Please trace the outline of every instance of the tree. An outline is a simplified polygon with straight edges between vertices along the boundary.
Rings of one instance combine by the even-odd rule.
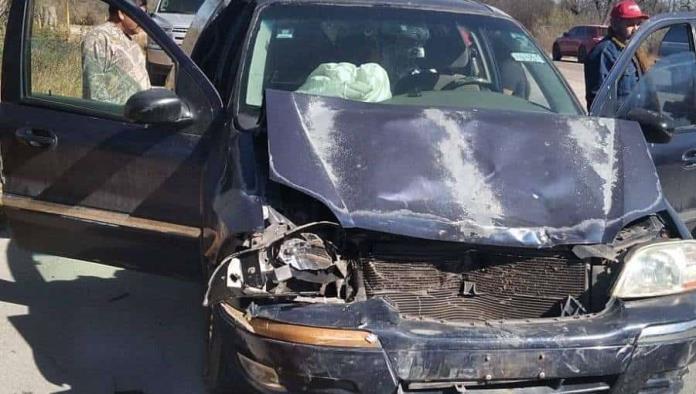
[[[483,2],[500,9],[507,13],[524,25],[529,31],[534,31],[539,22],[546,19],[549,16],[556,5],[553,0],[528,0],[524,1],[514,0],[484,0]]]
[[[576,15],[590,15],[595,22],[600,23],[608,23],[611,9],[618,0],[562,0],[561,6]],[[670,2],[676,1],[680,2],[696,4],[696,0],[636,0],[643,11],[649,14],[653,14],[668,11],[670,7]]]
[[[675,11],[689,11],[696,10],[696,0],[674,0],[672,1],[671,2],[671,9]]]

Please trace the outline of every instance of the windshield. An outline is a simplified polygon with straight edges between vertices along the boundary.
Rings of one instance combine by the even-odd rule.
[[[262,12],[252,42],[242,86],[242,110],[258,110],[262,104],[264,89],[275,89],[385,104],[482,108],[579,114],[579,109],[557,73],[525,32],[508,20],[486,16],[401,9],[325,6],[273,5]]]
[[[159,4],[158,12],[163,13],[188,14],[195,14],[198,10],[204,1],[205,0],[162,0]]]

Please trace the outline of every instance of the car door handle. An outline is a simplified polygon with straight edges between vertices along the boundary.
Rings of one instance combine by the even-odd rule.
[[[684,168],[689,169],[696,169],[696,149],[690,149],[685,152],[682,156],[682,161]]]
[[[17,130],[15,134],[17,139],[26,144],[32,147],[41,148],[52,148],[57,145],[58,139],[56,135],[52,131],[30,128],[22,128]]]

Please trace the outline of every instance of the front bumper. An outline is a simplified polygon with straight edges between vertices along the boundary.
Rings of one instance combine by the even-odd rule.
[[[274,369],[287,392],[440,393],[456,392],[479,393],[564,393],[579,392],[644,393],[696,393],[696,380],[687,368],[696,360],[696,293],[649,300],[614,303],[601,315],[571,319],[549,319],[542,321],[506,322],[454,326],[445,323],[405,320],[380,299],[349,305],[274,306],[256,308],[253,315],[293,324],[364,329],[378,335],[381,347],[374,349],[328,347],[286,342],[255,335],[219,307],[214,308],[224,327],[226,350],[234,356],[242,355]],[[263,382],[249,382],[263,392]]]

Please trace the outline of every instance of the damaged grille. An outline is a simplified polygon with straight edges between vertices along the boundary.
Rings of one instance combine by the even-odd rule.
[[[587,269],[583,262],[572,255],[564,255],[487,253],[473,252],[454,258],[450,257],[424,260],[400,260],[392,258],[370,258],[362,260],[366,291],[369,297],[382,297],[406,317],[454,321],[518,319],[561,316],[561,310],[569,298],[582,299],[587,287]]]

